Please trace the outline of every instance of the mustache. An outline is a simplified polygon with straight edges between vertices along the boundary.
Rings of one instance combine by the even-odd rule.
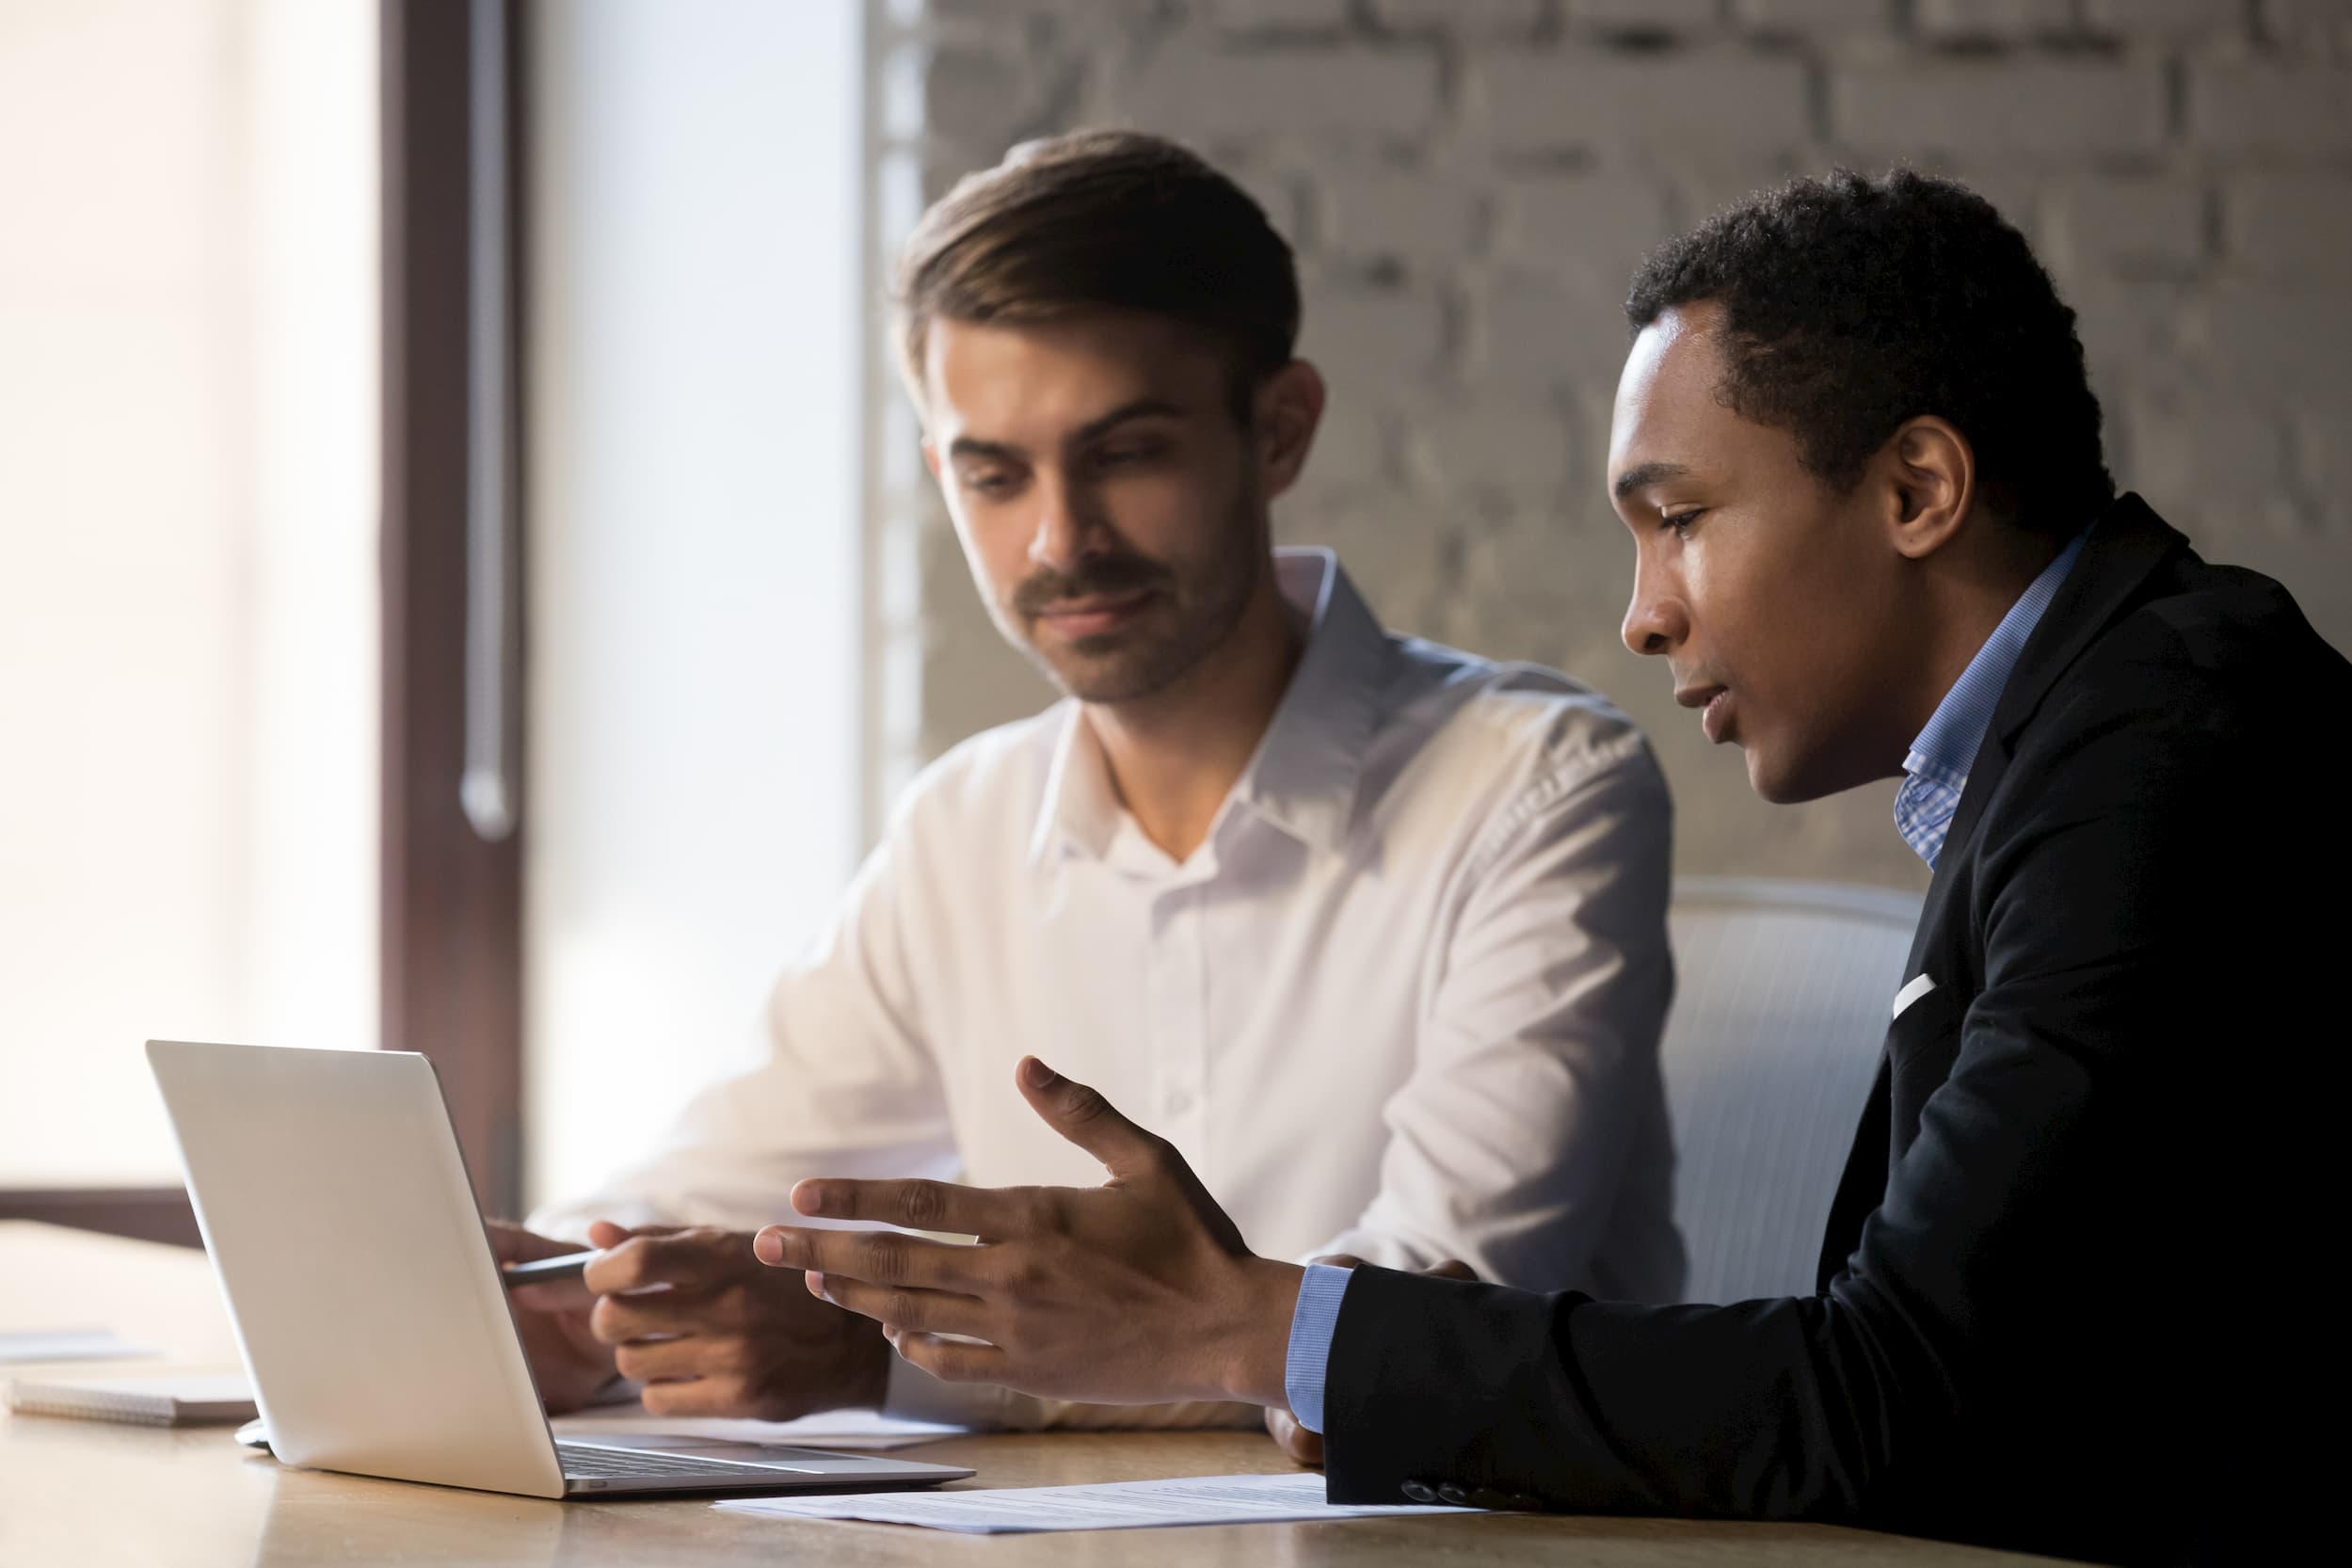
[[[1118,553],[1087,558],[1074,572],[1064,573],[1045,568],[1022,582],[1011,599],[1016,613],[1032,617],[1045,613],[1059,602],[1095,598],[1118,597],[1160,587],[1174,576],[1166,567],[1135,553]]]

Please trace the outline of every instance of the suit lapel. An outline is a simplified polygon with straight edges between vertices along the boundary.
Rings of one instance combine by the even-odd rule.
[[[1928,970],[1931,954],[1947,951],[1946,915],[1985,803],[1996,792],[2012,756],[2013,742],[2064,673],[2123,610],[2150,576],[2176,551],[2186,552],[2188,542],[2134,494],[2126,493],[2103,516],[2021,653],[1971,767],[1933,874],[1901,983]],[[1893,1151],[1891,1065],[1882,1051],[1880,1069],[1833,1200],[1819,1261],[1819,1285],[1824,1290],[1858,1243],[1862,1224],[1884,1195]]]
[[[2057,681],[2126,607],[2146,581],[2175,550],[2186,551],[2186,539],[2154,514],[2136,494],[2126,493],[2104,514],[2024,648],[1998,702],[1955,811],[1926,906],[1934,912],[1949,869],[1962,861],[1985,804],[1995,792],[2011,758],[2015,738],[2035,714]],[[1924,956],[1914,939],[1913,972]],[[1923,938],[1931,921],[1923,918],[1919,934]]]
[[[2186,537],[2163,521],[2136,494],[2126,493],[2102,517],[2026,645],[1995,709],[1988,733],[2009,743],[2031,718],[2055,684],[2135,599],[2145,583],[2175,552],[2192,556]]]

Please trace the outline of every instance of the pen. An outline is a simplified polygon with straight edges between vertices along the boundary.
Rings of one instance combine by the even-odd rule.
[[[531,1261],[506,1265],[502,1270],[503,1278],[509,1288],[523,1285],[554,1283],[580,1278],[586,1265],[599,1255],[593,1251],[583,1251]]]

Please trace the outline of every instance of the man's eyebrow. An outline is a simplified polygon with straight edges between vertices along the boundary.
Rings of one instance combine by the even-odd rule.
[[[1613,496],[1622,500],[1663,480],[1687,476],[1690,472],[1686,466],[1669,462],[1649,462],[1635,466],[1619,475],[1612,487]]]
[[[959,435],[949,443],[948,454],[950,460],[969,458],[1017,462],[1026,456],[1021,449],[1009,443],[983,440]]]
[[[1185,409],[1164,399],[1147,397],[1134,400],[1088,422],[1070,434],[1063,442],[1065,447],[1082,446],[1121,424],[1140,419],[1157,417],[1184,417]],[[1027,459],[1027,451],[1014,444],[960,436],[949,442],[948,456],[952,459],[971,458],[1016,462]]]
[[[1158,417],[1183,418],[1187,410],[1165,399],[1145,397],[1123,405],[1080,427],[1066,438],[1064,443],[1065,447],[1080,446],[1097,439],[1118,425],[1139,419]]]

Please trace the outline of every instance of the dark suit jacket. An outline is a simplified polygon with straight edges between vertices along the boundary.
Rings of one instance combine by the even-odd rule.
[[[2205,563],[2135,496],[2105,513],[2023,652],[1967,780],[1901,982],[1925,972],[1936,986],[1898,1016],[1828,1226],[1817,1295],[1725,1305],[1640,1306],[1359,1270],[1336,1327],[1324,1410],[1331,1499],[1394,1502],[1440,1485],[1572,1511],[1839,1521],[2118,1560],[2218,1560],[2307,1503],[2288,1420],[2320,1416],[2328,1456],[2341,1450],[2334,1352],[2322,1368],[2318,1280],[2337,1267],[2340,1179],[2319,1174],[2317,1113],[2336,1111],[2349,898],[2344,730],[2352,721],[2352,671],[2270,579]]]

